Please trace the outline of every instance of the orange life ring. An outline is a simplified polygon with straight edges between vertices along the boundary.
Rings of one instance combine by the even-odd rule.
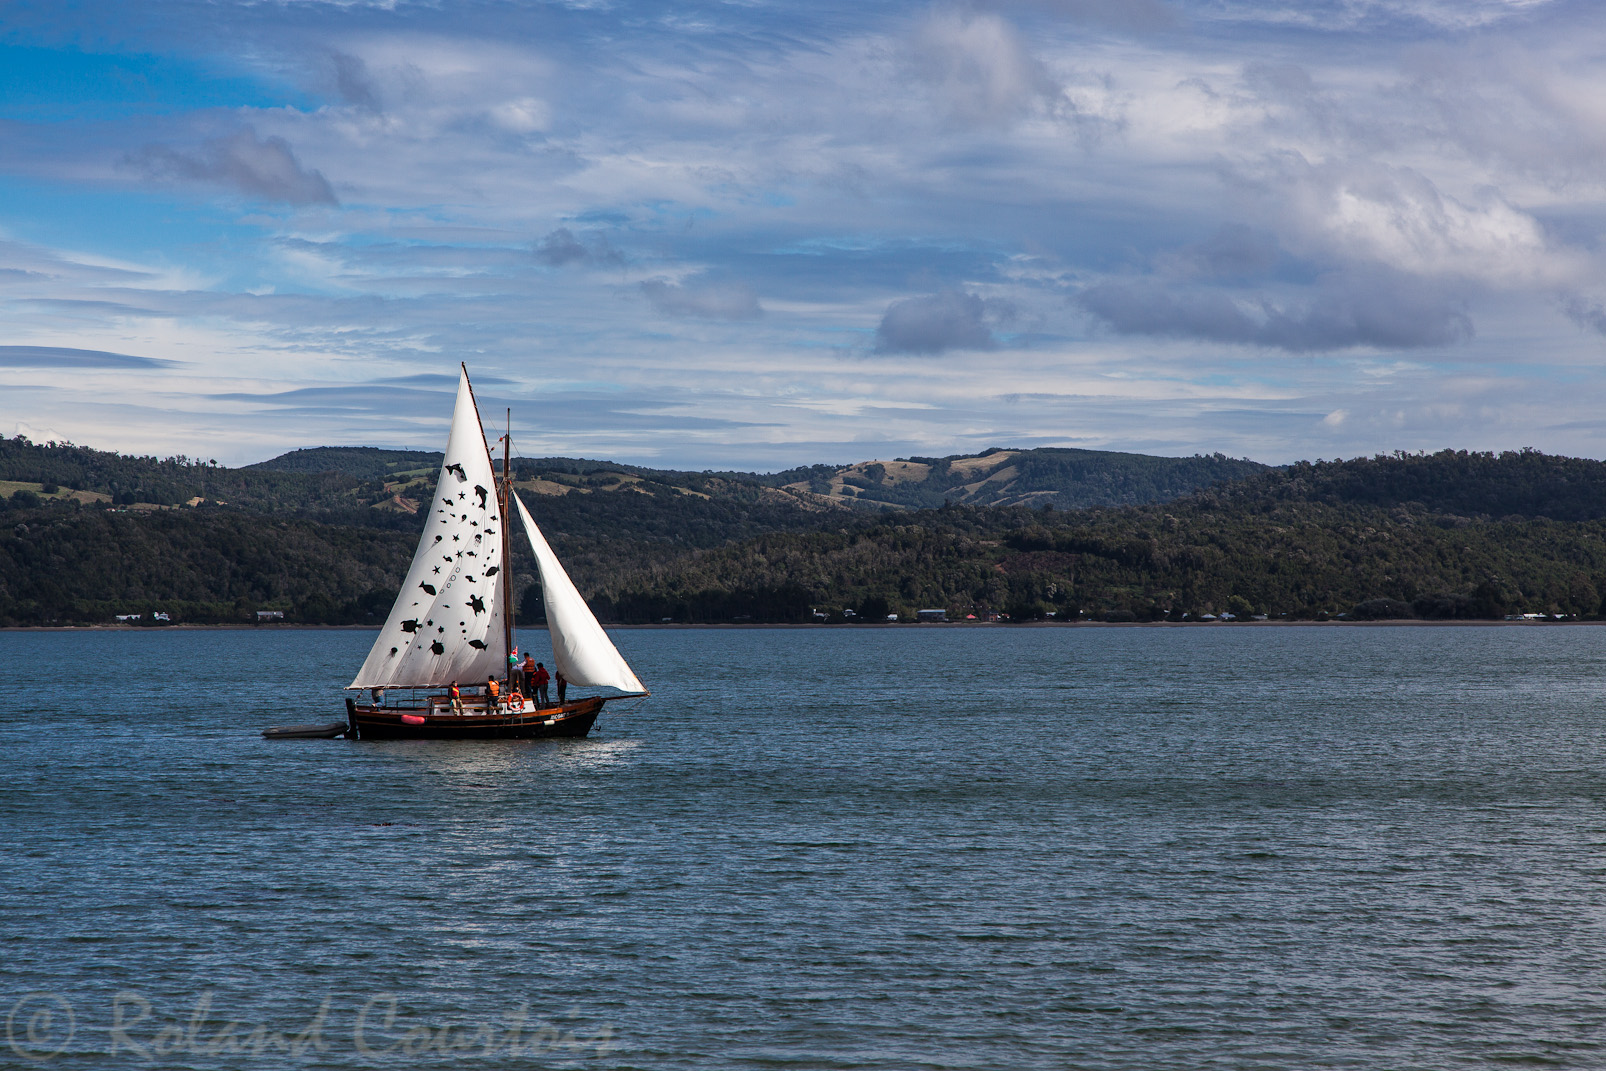
[[[516,691],[509,694],[507,700],[510,707],[521,707],[524,701],[522,695]]]

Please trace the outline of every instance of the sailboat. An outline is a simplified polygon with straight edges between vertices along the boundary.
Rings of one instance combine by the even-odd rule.
[[[513,488],[510,463],[511,435],[504,437],[501,473],[497,474],[465,366],[461,372],[451,428],[428,519],[401,591],[369,654],[347,690],[369,695],[347,698],[348,736],[355,738],[526,738],[586,736],[607,701],[649,694],[595,618]],[[613,692],[544,704],[515,690],[510,675],[513,634],[510,519],[514,513],[531,547],[540,573],[555,670],[572,687],[607,688]],[[500,695],[476,694],[493,679]]]

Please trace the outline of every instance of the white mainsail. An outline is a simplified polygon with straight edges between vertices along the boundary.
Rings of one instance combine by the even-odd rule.
[[[503,517],[496,491],[497,483],[465,369],[461,375],[450,433],[429,516],[402,590],[377,640],[349,688],[437,687],[456,681],[468,686],[505,673],[504,586],[507,580],[501,559]]]
[[[568,576],[521,500],[514,493],[514,501],[539,567],[544,601],[555,665],[570,684],[613,688],[630,693],[646,693],[645,689],[606,634]]]

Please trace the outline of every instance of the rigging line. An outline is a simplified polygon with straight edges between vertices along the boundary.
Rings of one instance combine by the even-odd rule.
[[[504,658],[508,660],[507,670],[509,681],[512,677],[512,662],[514,647],[513,586],[509,571],[511,564],[511,543],[510,520],[513,512],[511,466],[511,407],[506,409],[506,425],[503,439],[504,451],[502,470],[502,492],[499,497],[502,514],[501,533],[501,557],[504,629]]]

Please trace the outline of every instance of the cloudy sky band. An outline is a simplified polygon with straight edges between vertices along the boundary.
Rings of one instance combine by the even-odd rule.
[[[1596,408],[1606,314],[1600,243],[1606,128],[1601,12],[1570,0],[1343,0],[1297,5],[1215,0],[1020,0],[959,4],[337,4],[88,4],[19,6],[0,36],[0,306],[0,432],[247,463],[298,446],[344,443],[434,448],[445,422],[435,383],[460,361],[512,407],[526,451],[722,470],[1053,444],[1177,454],[1218,450],[1268,461],[1450,446],[1606,455]]]

